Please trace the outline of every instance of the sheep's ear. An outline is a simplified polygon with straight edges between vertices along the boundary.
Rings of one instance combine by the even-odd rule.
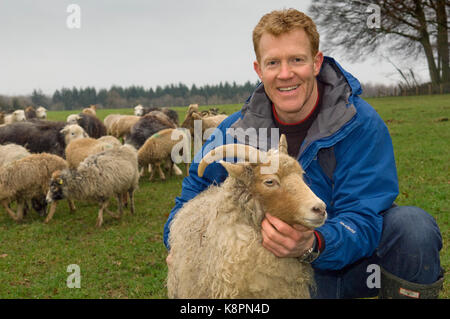
[[[243,174],[245,169],[244,165],[240,164],[235,164],[227,162],[221,160],[219,163],[225,168],[230,176],[235,178],[240,179],[241,178]]]
[[[279,146],[279,153],[288,154],[288,146],[286,137],[283,133],[280,137]]]
[[[61,128],[60,133],[65,134],[66,133],[68,129],[66,127],[62,129]]]

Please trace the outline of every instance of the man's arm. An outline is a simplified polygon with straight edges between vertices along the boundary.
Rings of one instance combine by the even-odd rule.
[[[241,112],[236,112],[224,120],[217,128],[204,144],[201,150],[195,155],[193,163],[190,164],[189,175],[183,179],[181,195],[175,199],[175,206],[171,211],[167,221],[164,227],[164,233],[163,237],[164,243],[167,249],[170,250],[169,240],[170,224],[176,214],[183,205],[190,200],[198,195],[213,183],[218,184],[222,183],[227,178],[227,173],[223,166],[217,163],[211,163],[206,169],[202,178],[199,177],[197,173],[198,165],[203,155],[207,153],[210,150],[225,143],[226,139],[226,129],[239,118]]]
[[[338,163],[333,176],[334,185],[333,198],[333,213],[323,226],[316,229],[323,236],[325,248],[321,255],[312,263],[316,267],[322,269],[340,269],[363,257],[371,255],[377,246],[381,235],[383,218],[379,213],[389,208],[398,194],[398,184],[392,144],[387,128],[377,115],[370,119],[371,123],[365,123],[353,131],[346,139],[335,145],[335,155]],[[300,230],[290,229],[279,220],[274,222],[267,218],[262,225],[265,243],[265,247],[272,247],[271,251],[278,256],[300,257],[300,251],[310,248],[304,238],[311,238],[311,231],[304,232]],[[269,232],[274,233],[269,237],[264,234]]]

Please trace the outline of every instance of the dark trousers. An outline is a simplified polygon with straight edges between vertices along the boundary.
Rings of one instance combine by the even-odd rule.
[[[407,281],[422,284],[430,284],[435,282],[441,274],[439,251],[442,247],[442,238],[438,227],[433,217],[420,208],[407,206],[396,206],[384,212],[383,231],[379,245],[372,256],[360,260],[338,271],[327,271],[315,269],[315,277],[317,288],[311,297],[332,299],[339,298],[357,298],[374,297],[378,295],[377,282],[374,278],[378,265],[388,272]]]

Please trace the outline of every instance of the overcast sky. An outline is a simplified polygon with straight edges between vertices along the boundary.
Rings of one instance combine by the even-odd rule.
[[[257,80],[252,64],[255,58],[251,38],[252,30],[262,15],[273,10],[292,7],[307,12],[310,0],[146,0],[0,0],[0,95],[30,94],[33,89],[40,89],[47,94],[53,94],[54,90],[64,87],[85,87],[108,88],[114,84],[124,86],[141,85],[146,88],[181,82],[187,85],[217,84],[221,81],[243,83],[249,80],[253,82]],[[393,83],[399,79],[392,66],[386,62],[382,63],[374,59],[356,65],[338,56],[334,56],[346,70],[350,72],[362,82]],[[66,11],[70,4],[78,4],[81,9],[81,28],[69,29],[66,20],[71,14]],[[419,70],[426,81],[426,66]]]

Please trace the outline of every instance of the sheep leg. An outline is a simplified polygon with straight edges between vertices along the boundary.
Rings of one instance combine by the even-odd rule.
[[[105,201],[101,203],[101,207],[100,207],[97,220],[96,227],[100,228],[102,226],[103,220],[103,212],[106,208],[108,205],[108,201]]]
[[[76,207],[73,200],[69,199],[67,199],[69,206],[70,212],[73,213],[75,212],[76,208]]]
[[[124,194],[118,194],[117,199],[118,197],[118,218],[122,218],[121,217],[123,213],[123,200],[122,196],[125,195],[126,197],[126,193]]]
[[[130,206],[130,213],[133,214],[134,214],[135,207],[134,206],[134,191],[135,190],[132,189],[128,190],[128,191]]]
[[[176,174],[175,175],[179,176],[183,175],[183,173],[181,169],[174,163],[173,164],[171,173],[172,171]]]
[[[154,176],[155,170],[156,169],[151,169],[150,171],[150,167],[151,167],[149,163],[149,171],[150,175],[149,177],[149,181],[152,181]]]
[[[120,219],[123,211],[122,205],[123,206],[122,198],[122,194],[118,194],[120,195],[117,195],[118,208],[118,212],[115,212],[115,213],[111,211],[105,207],[105,211],[111,216],[116,219]]]
[[[159,177],[160,175],[161,180],[165,180],[165,176],[163,172],[161,167],[161,163],[157,163],[159,164],[156,164],[158,169]]]
[[[126,193],[124,193],[122,194],[123,198],[122,196],[123,200],[123,205],[126,209],[128,207],[128,203],[129,199],[128,198],[128,194]]]
[[[168,169],[169,177],[170,177],[174,176],[172,174],[174,170],[174,165],[175,165],[169,158],[167,165],[168,163]]]
[[[17,217],[15,213],[11,210],[9,206],[9,202],[7,200],[3,200],[2,203],[2,204],[6,211],[14,221],[17,221]]]
[[[47,216],[45,220],[44,219],[44,223],[46,223],[46,224],[52,219],[54,214],[56,210],[57,202],[55,201],[53,201],[50,206],[48,215]]]
[[[16,217],[17,217],[16,221],[18,222],[22,221],[24,216],[24,212],[25,202],[23,200],[19,200],[17,204],[17,212]]]
[[[108,214],[114,218],[118,218],[117,214],[113,212],[108,209],[109,203],[109,201],[108,201],[105,206],[104,209],[104,211],[108,213]]]

